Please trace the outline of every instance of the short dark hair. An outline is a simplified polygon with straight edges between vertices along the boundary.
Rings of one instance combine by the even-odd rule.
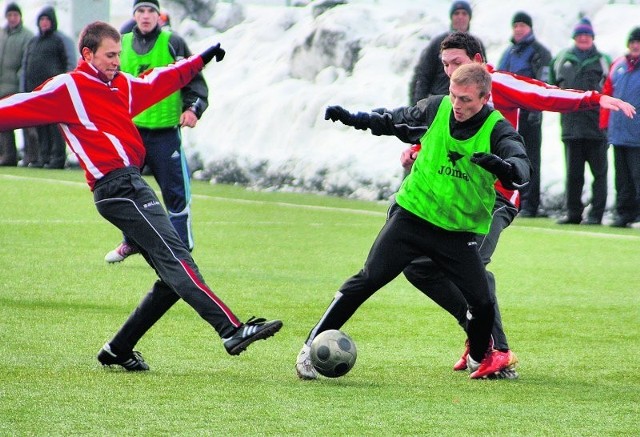
[[[452,33],[445,37],[441,44],[440,49],[441,52],[446,49],[461,49],[465,51],[469,58],[473,59],[476,54],[480,54],[482,57],[482,46],[478,39],[467,32],[461,32],[457,31]]]
[[[82,49],[86,47],[91,50],[92,53],[95,53],[103,40],[108,38],[113,40],[119,42],[121,38],[119,31],[108,23],[100,21],[95,21],[84,27],[79,37],[78,47],[81,55],[82,55]]]

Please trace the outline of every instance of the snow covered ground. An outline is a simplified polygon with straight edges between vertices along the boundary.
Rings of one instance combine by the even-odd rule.
[[[286,1],[247,1],[219,2],[217,19],[232,15],[232,10],[240,6],[245,20],[225,32],[199,28],[191,22],[173,23],[175,29],[187,37],[192,51],[197,52],[219,40],[228,53],[223,63],[208,66],[204,73],[210,88],[210,107],[196,128],[183,132],[189,154],[197,155],[204,168],[200,176],[209,178],[215,169],[222,173],[221,180],[232,177],[259,178],[266,184],[346,194],[371,199],[384,198],[398,186],[402,173],[398,160],[403,144],[391,137],[378,137],[323,120],[324,107],[336,103],[355,111],[365,111],[382,106],[391,108],[407,104],[408,85],[418,55],[432,37],[448,29],[450,0],[355,0],[314,17],[312,5],[305,7],[285,7]],[[640,23],[640,6],[631,1],[587,0],[536,0],[471,0],[474,11],[470,30],[484,41],[490,63],[496,63],[509,43],[511,16],[521,9],[532,15],[534,32],[553,54],[572,44],[571,32],[581,13],[592,19],[598,48],[614,57],[624,53],[628,32]],[[564,164],[558,114],[545,113],[544,117],[542,182],[547,196],[563,192]],[[129,15],[132,0],[111,0],[112,23],[118,27]],[[35,14],[45,2],[27,0],[19,2],[25,11],[25,23],[35,29]],[[69,28],[68,0],[54,2],[59,12],[60,29]]]

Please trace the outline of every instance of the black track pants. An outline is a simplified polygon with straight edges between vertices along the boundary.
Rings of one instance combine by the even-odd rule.
[[[489,289],[485,268],[478,253],[475,233],[451,232],[434,226],[403,209],[396,206],[397,210],[388,219],[375,241],[362,270],[347,280],[341,287],[319,322],[311,331],[307,340],[308,345],[319,332],[331,329],[340,329],[362,304],[378,290],[399,275],[413,260],[422,256],[427,256],[432,259],[452,282],[459,288],[468,304],[472,316],[468,324],[468,336],[470,341],[471,355],[476,361],[481,361],[488,347],[494,319],[494,302]],[[396,315],[398,323],[402,323],[402,315]]]
[[[94,200],[99,213],[118,228],[140,249],[143,256],[155,270],[160,279],[132,313],[127,321],[113,339],[112,344],[124,351],[131,350],[146,331],[176,302],[181,298],[188,304],[224,338],[242,324],[233,313],[224,303],[205,283],[190,253],[176,232],[155,193],[141,177],[138,169],[126,168],[110,173],[98,182],[94,190]]]

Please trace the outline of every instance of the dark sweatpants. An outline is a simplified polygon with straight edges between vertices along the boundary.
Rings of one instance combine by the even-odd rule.
[[[620,146],[614,145],[613,149],[614,153],[615,175],[616,199],[616,204],[615,209],[620,223],[628,224],[636,221],[640,215],[640,147],[636,147]]]
[[[568,219],[575,220],[579,222],[582,218],[584,207],[582,200],[583,189],[585,181],[585,163],[588,163],[593,179],[591,190],[591,206],[588,219],[593,222],[601,223],[607,203],[608,144],[604,140],[594,139],[573,139],[564,141],[566,169],[566,186],[565,193]]]
[[[467,303],[462,293],[458,288],[430,258],[423,257],[413,261],[403,272],[409,282],[430,298],[436,303],[455,317],[462,328],[466,330],[467,322]],[[498,243],[501,232],[511,224],[518,212],[517,208],[501,196],[497,196],[492,215],[492,222],[488,234],[476,236],[480,256],[485,266],[489,264]],[[507,338],[504,332],[496,294],[495,276],[489,271],[487,271],[490,292],[495,304],[495,318],[492,333],[495,349],[509,350]]]
[[[99,213],[118,228],[141,249],[141,253],[160,278],[129,317],[109,344],[121,353],[131,351],[140,338],[181,298],[192,307],[224,338],[242,324],[232,312],[207,286],[189,252],[176,232],[155,193],[142,178],[137,168],[128,167],[110,173],[96,183],[94,191],[94,200]]]
[[[521,111],[519,118],[518,131],[524,140],[526,154],[530,161],[531,165],[531,173],[529,183],[520,190],[521,196],[521,210],[526,213],[531,217],[537,216],[540,207],[541,197],[541,150],[542,134],[541,121],[530,122],[529,117],[530,111]]]
[[[318,333],[331,329],[340,329],[363,303],[378,290],[399,275],[413,260],[422,256],[427,256],[432,259],[461,291],[469,305],[469,310],[472,316],[467,326],[467,333],[470,343],[470,355],[477,361],[481,361],[488,348],[494,317],[494,304],[488,285],[485,269],[478,252],[475,234],[466,232],[451,232],[437,227],[394,204],[390,211],[390,215],[374,243],[362,270],[343,284],[319,322],[311,331],[305,344],[310,344]]]

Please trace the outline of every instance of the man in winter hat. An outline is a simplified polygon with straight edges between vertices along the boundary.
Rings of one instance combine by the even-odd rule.
[[[616,217],[611,226],[618,227],[626,227],[634,223],[640,222],[640,124],[635,120],[627,120],[615,112],[601,111],[600,127],[607,128],[608,143],[613,145],[615,173],[616,199],[615,206]],[[637,107],[640,105],[640,27],[635,27],[628,36],[628,52],[614,61],[610,69],[603,87],[603,93],[624,99]]]
[[[76,51],[70,52],[68,48],[69,43],[65,41],[63,34],[57,31],[57,19],[55,9],[51,6],[45,6],[37,16],[38,35],[30,41],[26,50],[23,63],[24,91],[28,92],[32,91],[46,80],[59,74],[67,72],[74,68]],[[36,162],[32,162],[29,166],[56,169],[64,169],[66,158],[66,149],[64,140],[57,124],[36,126],[38,141],[38,158]],[[71,52],[75,58],[70,60]]]
[[[516,25],[514,24],[519,23],[525,24],[528,26],[529,30],[533,27],[532,19],[530,15],[525,12],[520,11],[520,12],[515,13],[512,19],[512,25]]]
[[[586,35],[591,37],[592,39],[596,37],[591,23],[589,19],[584,16],[575,27],[573,33],[572,38],[576,39],[575,38],[580,35]]]
[[[19,74],[23,55],[29,42],[33,37],[33,33],[27,29],[23,27],[21,11],[17,4],[12,2],[8,4],[5,10],[6,25],[0,32],[0,98],[19,92]],[[14,131],[10,130],[4,132],[0,132],[0,166],[16,166],[18,159]]]
[[[565,203],[567,215],[559,220],[559,224],[583,224],[597,225],[601,224],[607,201],[607,178],[608,166],[606,134],[598,126],[599,110],[595,108],[588,110],[561,114],[562,140],[565,146],[566,168]],[[567,89],[590,90],[601,91],[611,63],[609,56],[598,51],[594,43],[595,34],[589,18],[582,18],[573,29],[574,46],[562,51],[552,60],[549,83]],[[583,219],[583,213],[585,206],[582,201],[585,164],[588,164],[593,177],[591,188],[591,204],[587,217]]]
[[[457,0],[452,3],[449,14],[450,20],[450,30],[435,37],[422,52],[417,63],[414,71],[414,75],[409,85],[409,103],[412,105],[418,101],[433,95],[441,95],[448,94],[449,90],[449,78],[444,72],[440,58],[440,45],[445,38],[454,31],[469,32],[472,15],[472,9],[469,3],[464,0]],[[486,59],[485,49],[482,45],[482,55]]]
[[[461,10],[465,11],[469,18],[470,20],[472,16],[472,9],[470,5],[467,1],[463,0],[459,0],[453,2],[450,9],[450,18],[454,19],[453,18],[457,11]]]
[[[532,28],[533,24],[531,16],[525,12],[517,12],[512,18],[512,45],[506,49],[500,61],[498,69],[547,82],[548,78],[549,64],[551,57],[549,50],[537,41]],[[522,209],[520,214],[525,217],[539,217],[547,215],[540,208],[540,184],[542,129],[541,131],[542,114],[538,111],[521,111],[518,123],[518,130],[525,140],[525,147],[533,169],[529,185],[522,190]]]
[[[635,27],[630,33],[628,39],[628,44],[634,41],[640,41],[640,27]]]
[[[156,0],[134,0],[133,7],[134,14],[136,10],[141,7],[149,7],[153,9],[157,12],[160,13],[160,9],[159,2]]]

